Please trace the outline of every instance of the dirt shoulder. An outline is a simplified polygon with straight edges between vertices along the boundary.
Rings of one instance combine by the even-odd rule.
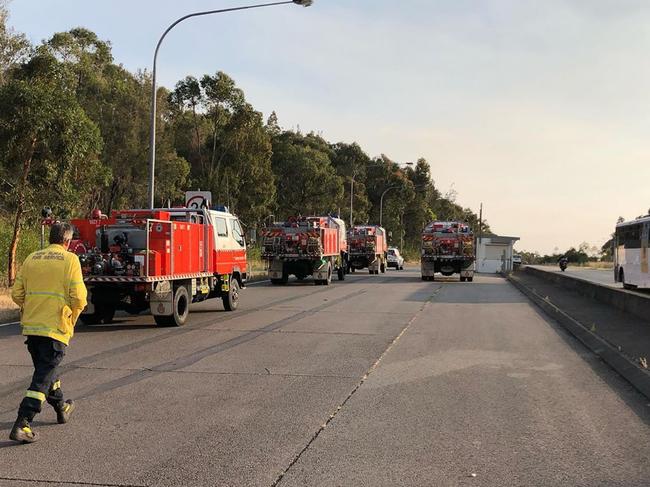
[[[11,299],[10,294],[10,289],[2,288],[0,291],[0,323],[15,321],[19,319],[19,312],[18,308],[15,304]]]

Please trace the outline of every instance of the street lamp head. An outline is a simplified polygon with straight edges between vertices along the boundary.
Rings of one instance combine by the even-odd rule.
[[[313,4],[313,0],[293,0],[293,3],[306,7],[308,7],[312,5]]]

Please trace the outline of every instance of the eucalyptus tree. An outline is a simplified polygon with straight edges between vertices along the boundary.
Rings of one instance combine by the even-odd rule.
[[[26,214],[34,215],[37,208],[42,204],[55,205],[59,212],[68,212],[87,197],[86,188],[104,184],[108,175],[97,158],[103,144],[96,124],[86,114],[78,102],[71,86],[74,74],[52,56],[42,52],[34,56],[26,63],[13,71],[9,80],[0,87],[0,155],[2,178],[11,188],[5,207],[13,212],[13,233],[8,255],[8,282],[11,286],[15,278],[16,268],[16,252]]]

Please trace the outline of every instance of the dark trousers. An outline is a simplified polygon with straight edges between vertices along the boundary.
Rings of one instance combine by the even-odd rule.
[[[19,407],[18,416],[32,422],[35,415],[41,412],[42,404],[45,400],[57,410],[63,407],[64,401],[59,379],[58,368],[64,357],[66,348],[65,344],[48,337],[28,336],[25,343],[32,358],[34,368],[34,372],[31,383],[27,392]]]

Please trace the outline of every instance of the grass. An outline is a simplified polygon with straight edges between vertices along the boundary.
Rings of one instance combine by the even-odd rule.
[[[611,270],[612,270],[614,266],[612,262],[589,262],[580,265],[576,265],[579,267],[588,269]]]
[[[257,246],[249,246],[247,249],[247,260],[249,268],[248,271],[249,278],[261,276],[265,276],[267,271],[266,266],[266,262],[261,259],[261,248],[258,244]]]

